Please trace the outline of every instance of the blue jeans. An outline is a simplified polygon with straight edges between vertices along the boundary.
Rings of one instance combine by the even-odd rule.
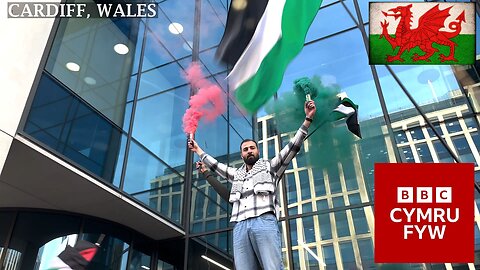
[[[263,215],[238,222],[235,226],[233,232],[233,243],[235,270],[254,270],[258,269],[269,270],[283,270],[283,264],[281,250],[281,236],[277,220],[273,213],[265,213]]]

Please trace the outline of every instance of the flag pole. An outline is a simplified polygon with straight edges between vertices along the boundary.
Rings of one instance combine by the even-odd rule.
[[[457,163],[461,163],[457,156],[456,155],[450,147],[449,147],[444,138],[442,138],[426,115],[421,109],[419,105],[416,102],[403,84],[397,76],[393,71],[389,65],[385,65],[385,66],[390,73],[398,84],[419,113],[437,137],[442,144],[446,149],[455,161]],[[476,190],[480,193],[480,185],[474,181],[474,186]]]

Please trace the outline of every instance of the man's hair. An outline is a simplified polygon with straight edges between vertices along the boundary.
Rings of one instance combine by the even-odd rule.
[[[251,139],[244,139],[240,144],[240,152],[242,151],[242,147],[243,143],[251,141],[254,142],[258,150],[258,144],[255,140]]]

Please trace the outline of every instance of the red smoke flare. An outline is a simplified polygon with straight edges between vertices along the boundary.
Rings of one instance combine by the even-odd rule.
[[[185,77],[192,87],[200,89],[196,92],[198,93],[191,97],[189,102],[190,108],[187,109],[183,117],[183,129],[185,133],[194,134],[198,126],[198,123],[204,116],[207,121],[212,121],[226,111],[225,100],[224,102],[223,92],[219,86],[210,82],[204,78],[198,63],[193,62],[186,71]]]

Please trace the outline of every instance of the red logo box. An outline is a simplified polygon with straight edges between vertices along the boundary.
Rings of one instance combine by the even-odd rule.
[[[375,164],[375,263],[469,263],[474,262],[474,164],[470,163],[453,164],[451,163],[437,164],[430,163],[414,164],[394,163],[382,164]]]

